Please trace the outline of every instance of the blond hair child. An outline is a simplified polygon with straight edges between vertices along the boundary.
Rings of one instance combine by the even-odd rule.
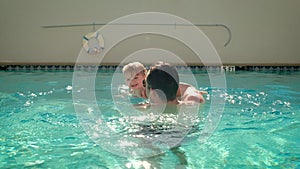
[[[145,86],[144,85],[144,81],[146,77],[147,71],[143,64],[142,64],[139,62],[133,62],[124,66],[122,70],[125,80],[125,82],[129,88],[129,91],[133,96],[143,98],[148,98],[146,92]]]

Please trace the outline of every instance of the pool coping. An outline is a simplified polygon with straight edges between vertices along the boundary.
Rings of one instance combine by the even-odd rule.
[[[210,65],[206,66],[202,65],[192,65],[186,66],[179,65],[175,66],[180,70],[189,68],[195,70],[203,71],[207,70],[226,71],[241,71],[239,70],[248,71],[300,71],[300,66],[296,65],[268,65],[270,66],[264,65],[247,65],[243,66],[237,65]],[[116,65],[79,65],[65,64],[67,65],[61,64],[50,65],[46,64],[42,65],[42,64],[31,65],[19,64],[15,64],[17,65],[11,64],[13,65],[0,65],[0,70],[69,70],[71,71],[75,69],[73,68],[84,70],[88,70],[97,68],[99,70],[114,70],[117,68],[121,68],[124,66]],[[148,67],[148,65],[145,66]]]

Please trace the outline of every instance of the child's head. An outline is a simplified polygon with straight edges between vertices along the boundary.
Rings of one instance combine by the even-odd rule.
[[[125,81],[128,86],[133,89],[137,89],[143,87],[143,80],[145,79],[146,75],[146,70],[144,66],[144,65],[139,62],[133,62],[124,66],[122,70],[123,74],[125,78]]]

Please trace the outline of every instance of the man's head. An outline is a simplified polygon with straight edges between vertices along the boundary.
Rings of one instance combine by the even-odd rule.
[[[159,89],[162,93],[163,91],[164,97],[161,92],[157,93],[159,95],[158,96],[162,101],[164,98],[168,101],[172,101],[177,98],[176,97],[179,85],[179,76],[177,70],[169,64],[168,63],[158,62],[152,67],[151,67],[147,76],[147,87],[151,90],[155,90]]]

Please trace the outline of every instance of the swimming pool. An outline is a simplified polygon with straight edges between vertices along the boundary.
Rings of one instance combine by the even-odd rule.
[[[220,123],[212,136],[202,143],[197,140],[202,127],[190,132],[182,142],[180,146],[167,151],[163,154],[153,157],[138,159],[122,157],[104,149],[88,137],[77,117],[72,97],[72,80],[73,72],[69,70],[2,70],[0,74],[0,124],[1,128],[0,143],[0,168],[22,168],[26,167],[39,168],[131,168],[141,166],[147,166],[165,168],[185,167],[190,168],[300,168],[300,75],[300,71],[238,71],[225,73],[227,85],[227,89],[218,89],[210,87],[208,75],[201,70],[193,73],[201,89],[210,93],[206,98],[206,103],[199,109],[199,114],[205,114],[210,108],[210,96],[217,90],[223,90],[225,94],[221,97],[225,100],[225,108]],[[119,112],[113,104],[111,93],[111,82],[113,75],[113,70],[105,70],[98,73],[95,83],[95,91],[98,103],[102,111],[105,111],[109,124],[118,124]],[[200,126],[205,118],[199,116]],[[220,76],[217,71],[213,76]]]

